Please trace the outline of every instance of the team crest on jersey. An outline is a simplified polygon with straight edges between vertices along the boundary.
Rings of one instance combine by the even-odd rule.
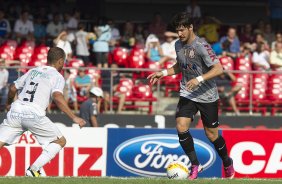
[[[185,50],[185,55],[189,57],[190,58],[194,58],[195,56],[195,50],[196,49],[193,48]]]

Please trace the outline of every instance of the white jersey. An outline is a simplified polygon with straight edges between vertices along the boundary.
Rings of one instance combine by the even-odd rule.
[[[20,92],[17,100],[15,101],[29,106],[34,107],[35,111],[38,115],[45,115],[45,111],[52,99],[53,92],[57,91],[63,94],[64,84],[65,86],[65,81],[63,77],[54,67],[46,66],[42,66],[32,69],[25,74],[14,82],[16,87]]]

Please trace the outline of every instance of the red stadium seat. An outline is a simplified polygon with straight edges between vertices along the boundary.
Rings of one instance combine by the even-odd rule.
[[[165,85],[165,95],[166,97],[169,96],[169,92],[175,91],[178,92],[180,87],[180,81],[182,77],[181,73],[176,75],[171,76],[167,76],[163,78],[162,77],[161,83]],[[175,63],[176,62],[171,61],[169,61],[164,63],[164,68],[168,69],[168,68],[172,67]]]
[[[246,70],[248,71],[252,70],[251,63],[249,59],[241,57],[240,57],[236,59],[235,62],[235,70],[239,70],[246,71]]]
[[[15,49],[17,49],[15,48],[19,45],[18,44],[16,40],[7,40],[1,45],[5,46],[9,46]]]
[[[92,78],[92,82],[95,84],[97,82],[98,85],[100,86],[102,82],[100,75],[101,77],[101,70],[97,69],[99,68],[94,67],[90,67],[86,70],[86,74],[88,75]],[[99,80],[97,81],[95,80]]]
[[[139,84],[141,85],[134,86],[133,89],[133,96],[139,98],[148,98],[153,96],[151,88],[149,85]]]
[[[234,62],[232,58],[227,56],[222,56],[224,57],[220,57],[219,59],[221,63],[222,67],[223,65],[224,70],[234,70]]]
[[[75,58],[72,58],[72,59],[68,61],[68,65],[66,66],[70,67],[74,67],[77,68],[85,66],[84,65],[83,60]]]
[[[147,69],[156,70],[154,71],[149,71],[143,72],[142,76],[145,77],[146,77],[151,74],[160,69],[160,66],[158,62],[148,61],[144,63],[143,68]]]
[[[113,51],[112,57],[113,61],[114,62],[118,64],[118,66],[128,67],[128,58],[129,54],[128,53],[128,49],[120,47],[116,47]]]

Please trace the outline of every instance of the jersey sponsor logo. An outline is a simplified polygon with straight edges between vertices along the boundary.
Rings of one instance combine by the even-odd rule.
[[[204,46],[206,49],[207,50],[208,54],[213,62],[214,62],[215,59],[216,61],[217,57],[216,55],[209,44],[204,44]]]
[[[179,143],[179,139],[176,135],[168,134],[148,134],[150,135],[136,137],[132,139],[126,141],[118,145],[114,152],[114,159],[117,164],[122,168],[127,171],[137,175],[144,176],[166,176],[166,169],[169,163],[175,160],[184,162],[186,165],[190,166],[191,164],[188,157],[183,151]],[[214,163],[216,159],[216,155],[211,146],[204,142],[198,139],[194,138],[195,148],[197,150],[197,154],[201,163],[205,169],[209,168]]]
[[[197,65],[193,63],[181,63],[181,67],[185,70],[189,70],[187,69],[193,70],[197,70]]]

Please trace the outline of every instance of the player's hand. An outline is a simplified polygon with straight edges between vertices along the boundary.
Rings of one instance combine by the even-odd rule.
[[[74,119],[73,117],[73,122],[74,122],[80,126],[81,129],[86,123],[85,120],[81,119],[83,118],[76,117]]]
[[[147,78],[147,79],[151,80],[149,81],[153,86],[162,76],[163,78],[163,73],[161,72],[156,72],[154,73],[149,75]]]
[[[199,81],[195,78],[193,79],[191,79],[191,80],[187,82],[186,87],[186,89],[191,91],[196,88],[199,84]]]

